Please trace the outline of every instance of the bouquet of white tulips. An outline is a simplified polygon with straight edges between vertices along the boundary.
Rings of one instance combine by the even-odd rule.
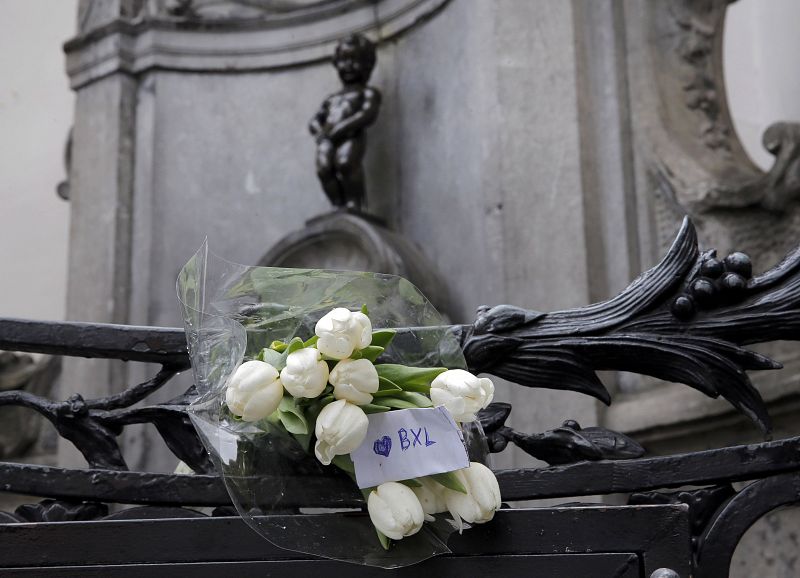
[[[214,259],[204,247],[182,270],[178,285],[199,397],[189,413],[226,482],[235,506],[256,530],[279,546],[328,557],[387,567],[405,565],[445,551],[448,531],[489,521],[500,506],[500,491],[493,472],[480,462],[469,460],[462,429],[477,428],[476,413],[493,401],[493,382],[464,371],[463,356],[443,320],[416,288],[402,278],[368,273],[311,271],[246,267]],[[309,478],[291,477],[289,467],[308,467],[312,455],[318,467],[336,468],[351,477],[365,498],[375,544],[385,552],[378,555],[361,530],[353,531],[357,517],[338,518],[343,534],[352,533],[353,543],[336,549],[322,538],[338,529],[330,516],[310,515],[306,524],[301,515],[273,520],[269,512],[284,510],[281,500],[288,486]],[[308,546],[308,532],[316,530],[320,535]]]

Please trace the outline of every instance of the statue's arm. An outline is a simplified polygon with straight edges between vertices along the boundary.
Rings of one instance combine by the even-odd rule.
[[[361,109],[356,113],[333,126],[329,131],[329,135],[332,140],[341,141],[373,123],[377,117],[380,108],[381,100],[380,92],[372,88],[366,88],[364,92],[364,103]]]
[[[311,120],[309,124],[309,130],[312,135],[316,137],[323,132],[323,126],[329,111],[329,103],[327,99],[322,104],[320,108]]]

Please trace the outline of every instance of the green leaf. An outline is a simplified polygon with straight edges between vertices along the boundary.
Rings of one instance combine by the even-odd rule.
[[[314,335],[314,336],[305,341],[304,344],[305,347],[310,347],[316,345],[317,342],[319,338],[318,336]]]
[[[271,343],[269,347],[269,348],[279,352],[283,352],[288,346],[285,342],[277,340],[276,340],[272,342]]]
[[[366,304],[363,304],[361,308],[361,311],[364,315],[369,316],[369,313],[368,308]]]
[[[288,345],[286,351],[287,355],[292,353],[300,349],[304,348],[304,343],[302,339],[298,337],[294,337]]]
[[[387,390],[402,391],[402,389],[396,384],[390,380],[384,377],[379,377],[379,391]]]
[[[392,396],[398,393],[402,392],[402,390],[395,390],[389,389],[391,390],[380,390],[376,392],[372,393],[373,398],[380,398],[388,396]]]
[[[381,329],[373,332],[372,337],[371,345],[386,348],[394,338],[397,332],[392,329]]]
[[[279,367],[283,362],[285,366],[284,360],[282,354],[272,349],[266,348],[261,351],[257,357],[260,360],[270,364],[277,368]]]
[[[280,422],[289,433],[297,435],[308,435],[308,431],[307,424],[304,419],[293,413],[286,413],[280,412]]]
[[[391,540],[376,528],[375,529],[376,533],[380,542],[382,546],[385,550],[389,550],[391,546]],[[364,499],[365,503],[367,503],[371,492],[375,490],[374,486],[373,487],[361,489],[362,495]]]
[[[280,412],[277,410],[271,414],[257,423],[258,427],[264,431],[270,431],[270,425],[275,426],[280,425]]]
[[[387,378],[405,390],[410,391],[426,392],[435,377],[447,370],[446,368],[420,368],[412,367],[396,364],[379,364],[375,366],[379,376]]]
[[[422,483],[421,483],[415,479],[411,478],[413,479],[401,480],[397,482],[412,488],[422,487]]]
[[[389,405],[383,401],[387,398],[391,398],[397,403],[404,402],[412,405],[399,408],[404,409],[408,407],[424,408],[433,407],[433,403],[427,396],[420,393],[404,391],[396,384],[385,378],[379,377],[379,390],[372,394],[374,398],[378,398],[378,403]]]
[[[422,408],[433,407],[432,401],[426,396],[420,393],[414,392],[403,392],[392,396],[414,404],[418,407]]]
[[[395,409],[410,409],[419,408],[416,404],[399,398],[390,396],[380,397],[379,400],[381,405],[389,407]]]
[[[308,435],[309,431],[307,419],[300,408],[298,408],[295,399],[291,396],[284,396],[279,405],[278,410],[279,417],[281,422],[288,432],[297,435]]]
[[[463,486],[454,472],[449,472],[443,473],[429,475],[428,477],[432,479],[441,485],[449,489],[465,494],[467,494],[467,490]]]
[[[348,473],[353,474],[355,473],[355,469],[351,458],[347,455],[337,455],[332,459],[331,463],[342,470]]]
[[[386,536],[376,528],[376,532],[379,540],[384,550],[388,551],[391,547],[392,542],[391,539]]]
[[[385,348],[383,347],[371,345],[359,351],[361,357],[367,359],[374,363],[377,358],[384,352]]]
[[[294,352],[303,348],[304,346],[303,341],[298,337],[294,337],[291,341],[285,348],[281,354],[280,353],[280,358],[277,363],[272,364],[280,371],[286,367],[286,362],[289,355]]]
[[[292,434],[293,436],[298,442],[304,450],[308,452],[310,447],[310,443],[312,438],[311,434]]]
[[[403,391],[400,387],[389,380],[384,378],[379,377],[379,389],[377,392],[373,393],[373,397],[378,397],[390,395],[393,395],[397,393],[401,393]]]
[[[410,392],[415,392],[423,394],[429,394],[431,389],[430,385],[426,385],[413,383],[409,383],[407,382],[400,387],[405,391]]]
[[[365,404],[365,405],[358,406],[367,414],[379,413],[389,411],[392,409],[388,406],[373,404]]]

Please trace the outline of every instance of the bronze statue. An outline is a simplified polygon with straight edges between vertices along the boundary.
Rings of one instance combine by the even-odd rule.
[[[316,166],[319,179],[326,194],[334,206],[360,210],[364,202],[365,190],[362,161],[366,148],[366,136],[365,129],[376,120],[380,106],[381,94],[377,89],[367,85],[376,61],[375,45],[362,35],[354,34],[340,41],[335,50],[333,61],[344,87],[341,90],[327,97],[310,123],[309,128],[317,143]]]

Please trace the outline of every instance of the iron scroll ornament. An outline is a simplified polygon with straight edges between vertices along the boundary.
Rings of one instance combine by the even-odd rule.
[[[714,250],[699,252],[695,229],[687,217],[665,259],[632,282],[621,294],[610,300],[579,309],[544,313],[507,306],[480,309],[475,323],[464,328],[462,343],[471,371],[493,374],[524,386],[568,390],[589,394],[609,405],[611,397],[595,372],[599,370],[621,370],[686,384],[713,398],[721,396],[757,424],[766,435],[771,431],[771,422],[762,398],[747,376],[747,370],[781,369],[782,364],[741,346],[762,342],[800,339],[800,248],[796,249],[777,266],[754,278],[748,256],[738,252],[719,260]]]

